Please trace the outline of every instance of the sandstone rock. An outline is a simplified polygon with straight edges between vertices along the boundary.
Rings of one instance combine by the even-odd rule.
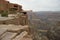
[[[16,33],[7,32],[4,34],[3,35],[1,39],[2,40],[11,40],[18,34]]]
[[[8,29],[1,28],[0,29],[0,38],[7,30]]]
[[[21,30],[25,30],[29,27],[27,25],[23,26],[19,25],[0,25],[0,28],[5,28],[9,31],[16,32],[20,32]]]
[[[23,32],[14,39],[12,40],[22,40],[24,36],[26,36],[28,33],[25,31]]]

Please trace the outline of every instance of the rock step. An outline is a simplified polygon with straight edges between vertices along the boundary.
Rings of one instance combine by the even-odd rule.
[[[21,33],[17,36],[15,36],[17,37],[12,40],[22,40],[24,36],[25,36],[29,33],[25,31]]]
[[[16,38],[17,33],[16,33],[7,32],[3,34],[1,40],[12,40],[15,36]]]

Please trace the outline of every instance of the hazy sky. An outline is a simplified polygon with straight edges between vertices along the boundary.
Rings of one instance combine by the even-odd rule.
[[[11,2],[21,4],[23,7],[23,9],[28,10],[41,11],[60,11],[60,0],[8,0]]]

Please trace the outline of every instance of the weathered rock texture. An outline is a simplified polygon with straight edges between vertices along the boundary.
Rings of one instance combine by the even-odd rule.
[[[28,26],[26,24],[25,26],[17,25],[19,26],[15,25],[0,25],[0,40],[25,40],[23,39],[27,40],[30,39],[28,40],[32,40],[32,38],[27,36],[28,34]]]

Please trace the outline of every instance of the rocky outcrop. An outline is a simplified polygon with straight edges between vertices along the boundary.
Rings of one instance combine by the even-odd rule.
[[[28,40],[26,39],[32,40],[32,38],[27,36],[28,34],[29,36],[28,32],[28,28],[30,28],[26,25],[24,26],[18,25],[0,25],[0,40],[24,40],[22,39]]]

